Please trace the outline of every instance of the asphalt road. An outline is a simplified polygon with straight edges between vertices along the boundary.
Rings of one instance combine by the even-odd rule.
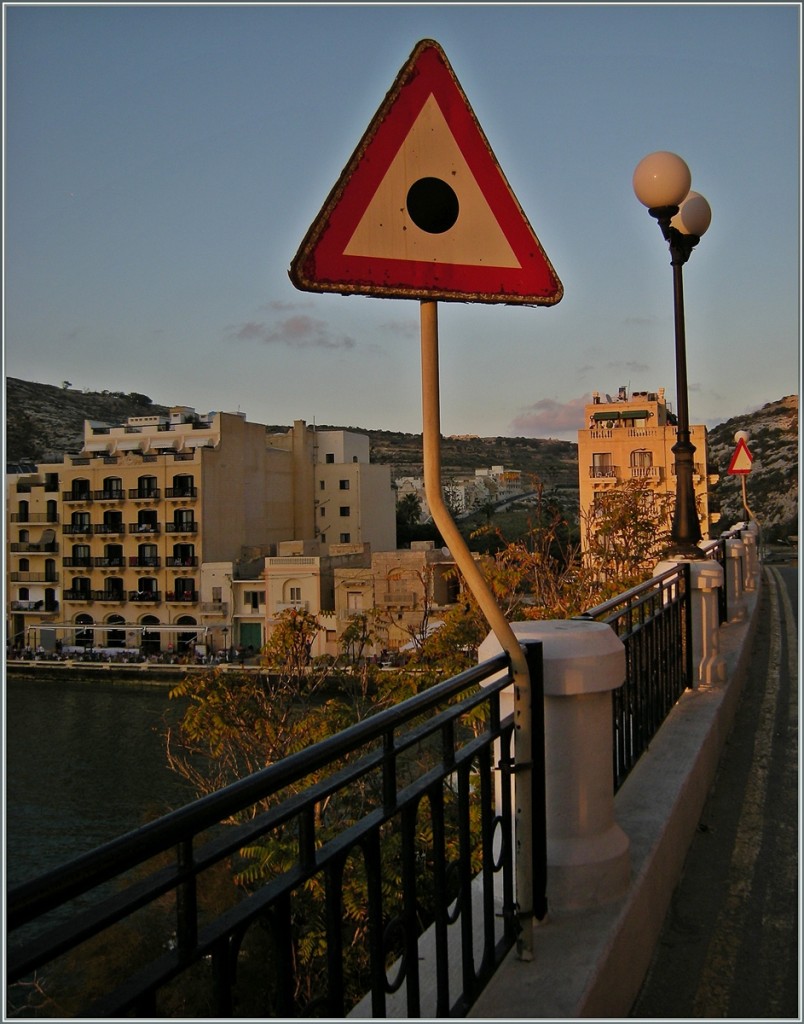
[[[766,564],[758,623],[749,671],[735,722],[670,907],[649,973],[630,1016],[636,1018],[780,1018],[801,1019],[799,944],[800,898],[799,886],[798,613],[798,570],[796,562]]]

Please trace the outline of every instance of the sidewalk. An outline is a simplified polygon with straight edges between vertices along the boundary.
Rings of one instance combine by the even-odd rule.
[[[798,888],[798,693],[796,627],[793,609],[786,603],[781,576],[768,571],[743,697],[709,797],[689,851],[648,975],[632,1012],[632,1017],[799,1018]]]
[[[630,889],[623,899],[595,911],[551,917],[535,928],[533,962],[522,962],[512,951],[467,1016],[487,1019],[613,1017],[628,1017],[650,966],[685,858],[699,823],[732,724],[750,664],[751,649],[759,618],[759,592],[747,593],[747,618],[720,629],[720,651],[727,663],[726,684],[686,691],[614,800],[616,819],[630,839],[632,874]]]

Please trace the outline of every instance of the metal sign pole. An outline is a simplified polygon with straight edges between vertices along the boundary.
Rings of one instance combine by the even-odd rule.
[[[510,657],[514,688],[516,812],[516,883],[518,910],[521,928],[517,943],[518,956],[523,960],[531,960],[533,955],[533,867],[531,690],[529,673],[525,654],[455,523],[443,499],[441,472],[441,447],[437,304],[435,300],[422,300],[421,306],[422,396],[423,418],[423,454],[425,493],[433,519],[465,580],[503,649]]]

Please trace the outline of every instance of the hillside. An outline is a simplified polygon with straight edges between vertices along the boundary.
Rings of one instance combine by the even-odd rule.
[[[768,541],[798,533],[798,395],[792,395],[764,406],[751,414],[732,418],[709,431],[709,464],[721,474],[716,493],[721,509],[721,524],[722,530],[747,518],[743,505],[741,480],[739,476],[728,474],[727,470],[736,446],[734,435],[740,429],[749,433],[747,445],[753,458],[752,468],[746,479],[746,495],[748,506],[758,520]]]
[[[83,437],[84,419],[120,423],[127,417],[168,413],[168,408],[154,404],[146,395],[83,391],[24,381],[9,377],[6,381],[6,461],[12,463],[58,460],[66,453],[80,450]],[[446,473],[471,473],[477,468],[499,465],[520,470],[527,475],[536,475],[553,486],[577,489],[577,445],[563,441],[501,437],[495,438],[443,439],[442,463]],[[352,427],[329,426],[320,429],[352,429],[369,435],[372,461],[391,465],[393,477],[422,475],[422,435]],[[266,425],[270,432],[289,429],[289,425]]]
[[[167,408],[153,404],[147,396],[135,393],[95,392],[28,382],[8,376],[6,382],[6,459],[8,463],[58,461],[67,453],[79,451],[83,442],[83,424],[86,419],[118,423],[130,416],[141,416],[167,413]]]
[[[798,396],[791,394],[752,413],[727,420],[709,431],[709,466],[721,476],[713,497],[722,514],[722,530],[745,518],[740,477],[728,476],[727,469],[735,447],[734,434],[739,428],[749,432],[748,446],[755,460],[746,482],[748,502],[770,539],[798,533]],[[148,396],[135,393],[84,391],[6,378],[6,461],[11,463],[59,460],[65,453],[77,451],[81,445],[85,418],[118,424],[128,417],[168,413],[168,408],[154,404]],[[577,493],[578,481],[577,445],[567,441],[514,437],[445,437],[442,442],[442,463],[445,477],[496,465],[519,470],[526,476],[536,476],[547,485]],[[422,475],[422,435],[334,425],[320,429],[349,429],[369,434],[372,461],[391,465],[393,478]],[[269,431],[288,429],[288,425],[267,425]]]

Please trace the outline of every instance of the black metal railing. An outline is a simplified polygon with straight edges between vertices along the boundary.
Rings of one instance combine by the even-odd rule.
[[[689,599],[690,563],[679,563],[672,568],[577,617],[609,623],[623,642],[626,653],[626,678],[623,686],[612,692],[614,789],[619,788],[685,689],[692,686],[693,675],[691,631],[691,603]]]
[[[9,999],[34,991],[52,1000],[56,1014],[110,1018],[118,1016],[343,1016],[364,996],[373,1016],[392,1016],[390,1000],[404,999],[403,1017],[464,1015],[516,939],[518,924],[514,894],[513,777],[516,771],[513,716],[501,720],[499,695],[512,681],[507,655],[500,655],[116,840],[8,893],[7,979]],[[527,644],[534,705],[534,803],[542,810],[534,844],[534,878],[545,879],[544,794],[541,644]],[[249,888],[229,889],[226,909],[211,910],[213,893],[236,870],[247,873],[258,854],[273,862],[273,869]],[[74,989],[72,995],[50,990],[59,978]],[[427,946],[430,974],[424,978],[421,958]],[[544,905],[544,892],[534,889],[535,905]],[[142,926],[135,941],[132,929],[139,918]]]

